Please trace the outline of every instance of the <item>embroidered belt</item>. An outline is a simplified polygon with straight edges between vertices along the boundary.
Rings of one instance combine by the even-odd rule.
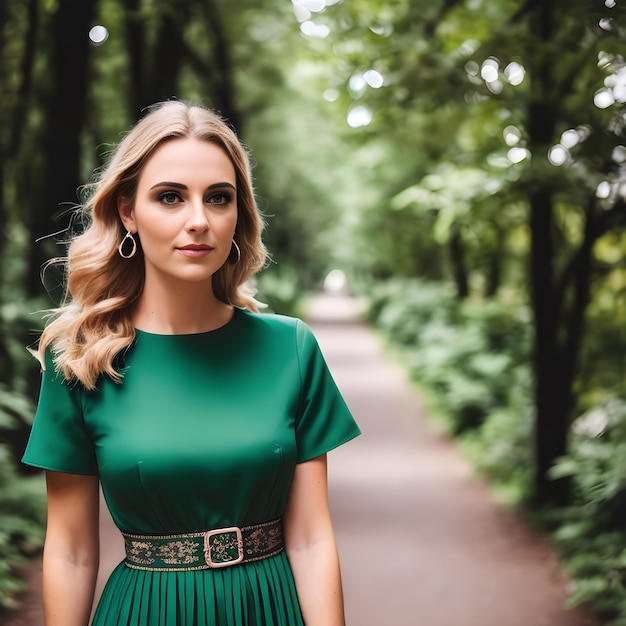
[[[124,538],[126,554],[125,565],[130,568],[151,571],[187,571],[220,568],[267,558],[279,554],[284,548],[282,518],[270,521],[243,527],[231,527],[193,533],[169,535],[138,535],[121,532]]]

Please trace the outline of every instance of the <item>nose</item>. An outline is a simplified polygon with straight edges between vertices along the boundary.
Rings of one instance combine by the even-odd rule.
[[[203,199],[199,198],[200,199],[193,199],[188,202],[188,212],[186,224],[186,230],[189,232],[204,232],[209,229],[209,225],[208,214]]]

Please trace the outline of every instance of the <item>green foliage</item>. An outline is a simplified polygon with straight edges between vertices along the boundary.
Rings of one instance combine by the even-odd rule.
[[[534,457],[532,441],[534,418],[532,407],[532,387],[528,368],[518,368],[514,375],[515,381],[509,393],[506,404],[492,411],[480,429],[466,433],[460,441],[462,449],[478,472],[489,476],[491,484],[500,501],[512,506],[517,506],[530,501],[532,494]]]
[[[552,471],[554,477],[568,476],[573,480],[575,498],[570,508],[550,513],[550,524],[559,524],[553,536],[557,544],[566,556],[566,567],[575,579],[575,593],[571,599],[572,603],[591,602],[608,624],[615,626],[626,624],[626,537],[622,531],[626,517],[626,402],[615,398],[605,402],[581,417],[574,423],[570,452],[555,465]]]
[[[612,528],[618,520],[622,520],[626,515],[626,402],[615,398],[606,401],[574,422],[573,428],[571,452],[556,464],[552,472],[555,477],[568,476],[574,478],[574,494],[577,501],[593,514],[594,522],[597,527]]]
[[[14,605],[14,593],[23,587],[23,583],[14,570],[14,566],[33,554],[43,543],[45,516],[45,495],[44,484],[40,476],[32,477],[20,476],[16,470],[16,462],[9,445],[0,442],[0,607],[8,608]],[[31,423],[34,412],[32,400],[16,389],[11,389],[5,384],[0,383],[0,434],[13,432],[24,425]]]
[[[7,429],[16,428],[18,419],[28,424],[32,421],[33,411],[33,404],[30,399],[17,392],[9,390],[5,384],[0,383],[0,429]]]
[[[515,505],[530,499],[533,476],[532,432],[533,421],[531,376],[528,364],[530,344],[527,309],[519,305],[515,306],[496,301],[460,301],[449,286],[420,280],[391,280],[372,288],[367,317],[389,336],[392,342],[401,348],[403,358],[418,384],[434,392],[437,411],[442,415],[447,428],[461,438],[463,448],[478,470],[489,475],[501,498]]]
[[[327,110],[308,92],[313,86],[304,85],[298,93],[293,93],[285,86],[284,98],[273,105],[257,112],[250,121],[246,137],[255,159],[254,172],[259,205],[267,220],[266,241],[270,253],[280,268],[287,265],[297,271],[301,285],[309,289],[335,262],[342,250],[336,243],[343,240],[339,233],[346,228],[344,223],[358,194],[352,194],[356,181],[351,181],[352,167],[349,151],[337,140],[332,120],[326,118]]]
[[[448,286],[419,280],[392,280],[372,289],[368,318],[389,335],[392,341],[403,347],[403,355],[415,379],[420,383],[436,390],[439,398],[438,403],[448,417],[450,429],[457,434],[479,429],[495,415],[513,405],[521,378],[528,378],[529,335],[526,309],[519,306],[515,307],[496,301],[485,302],[460,301]]]
[[[14,593],[23,587],[23,582],[15,575],[14,565],[23,560],[25,556],[32,555],[43,543],[45,515],[45,496],[44,485],[41,477],[21,478],[17,476],[8,446],[0,444],[0,607],[6,608],[14,606]]]
[[[407,344],[417,341],[420,331],[427,323],[436,319],[445,324],[452,322],[458,313],[459,303],[454,297],[454,292],[445,285],[419,280],[408,280],[394,279],[377,284],[368,295],[368,308],[366,312],[367,318],[389,333],[392,339],[401,344]]]
[[[256,281],[258,290],[257,299],[266,305],[268,312],[297,317],[300,313],[303,296],[302,286],[295,269],[287,267],[280,270],[269,268],[261,273]]]

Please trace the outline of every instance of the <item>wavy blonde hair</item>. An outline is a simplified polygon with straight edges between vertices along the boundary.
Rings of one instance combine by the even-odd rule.
[[[215,113],[200,106],[190,106],[179,101],[156,104],[128,133],[113,152],[107,164],[92,184],[90,197],[79,210],[84,213],[88,224],[84,232],[70,242],[67,258],[54,260],[50,263],[61,261],[65,267],[65,298],[60,307],[48,312],[52,319],[41,334],[37,355],[43,365],[46,348],[51,347],[55,367],[69,381],[79,381],[86,389],[93,390],[99,376],[105,373],[118,383],[123,378],[114,365],[114,358],[134,341],[135,330],[131,320],[132,309],[143,290],[145,272],[143,255],[140,244],[134,257],[125,260],[118,254],[118,247],[126,232],[118,215],[118,199],[125,198],[134,203],[139,178],[146,161],[163,142],[178,138],[193,138],[213,143],[224,149],[236,171],[238,217],[235,237],[240,251],[238,259],[236,253],[213,275],[213,287],[216,297],[223,302],[258,312],[257,304],[246,282],[265,265],[266,251],[261,239],[263,223],[255,201],[248,154],[231,128]]]

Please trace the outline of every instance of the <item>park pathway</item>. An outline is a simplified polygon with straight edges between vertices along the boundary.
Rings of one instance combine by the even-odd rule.
[[[580,611],[565,611],[565,582],[559,575],[555,555],[512,515],[495,505],[483,480],[473,478],[469,468],[446,438],[426,422],[424,411],[403,370],[385,354],[376,336],[357,320],[354,301],[338,296],[320,296],[312,301],[308,318],[337,382],[362,429],[364,435],[329,454],[330,495],[342,565],[348,626],[598,626]],[[4,626],[43,626],[39,598],[40,576],[37,563],[29,572],[30,588],[21,611]],[[99,585],[121,556],[121,541],[107,514],[102,515],[102,565]]]
[[[330,492],[343,573],[348,626],[590,626],[594,623],[580,611],[566,611],[563,607],[566,596],[554,554],[512,515],[500,509],[492,500],[484,481],[475,479],[456,449],[426,421],[423,408],[404,371],[385,354],[380,343],[368,328],[356,321],[353,301],[324,295],[312,303],[309,319],[335,378],[363,431],[361,437],[329,454]]]

